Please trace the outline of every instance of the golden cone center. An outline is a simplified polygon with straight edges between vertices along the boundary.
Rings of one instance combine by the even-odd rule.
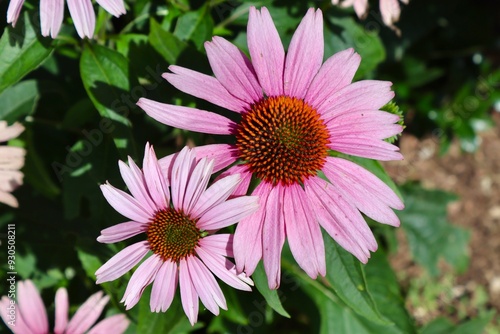
[[[190,255],[194,255],[196,247],[201,236],[201,231],[197,228],[196,223],[183,213],[172,209],[163,210],[157,211],[150,224],[146,232],[150,249],[156,254],[162,257],[164,261],[168,260],[176,262]]]
[[[280,182],[285,185],[303,182],[307,178],[316,174],[323,167],[327,153],[327,145],[329,141],[329,134],[326,126],[317,111],[301,99],[285,96],[279,96],[266,98],[251,106],[251,110],[244,114],[236,132],[236,144],[239,150],[240,158],[246,162],[252,173],[262,180],[275,184]]]

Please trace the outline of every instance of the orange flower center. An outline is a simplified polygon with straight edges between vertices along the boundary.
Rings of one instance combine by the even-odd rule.
[[[239,150],[240,158],[246,162],[252,173],[262,180],[274,184],[280,182],[285,185],[302,182],[309,177],[316,174],[323,167],[327,153],[327,145],[329,141],[329,134],[325,124],[317,111],[301,99],[285,96],[278,96],[263,99],[252,106],[251,110],[244,114],[236,132],[236,145]]]
[[[162,257],[164,261],[168,260],[176,262],[190,255],[194,255],[196,247],[200,238],[202,237],[202,232],[197,228],[196,223],[183,213],[170,209],[157,211],[150,224],[146,232],[150,250]]]

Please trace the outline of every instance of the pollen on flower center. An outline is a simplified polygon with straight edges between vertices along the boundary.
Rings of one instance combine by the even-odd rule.
[[[175,262],[188,256],[194,254],[194,250],[198,242],[202,235],[200,230],[196,226],[196,222],[192,220],[185,214],[171,209],[157,211],[152,219],[146,232],[150,249],[156,254],[162,257],[163,260],[169,260]]]
[[[325,124],[317,111],[301,99],[285,96],[278,96],[263,99],[252,106],[251,110],[242,115],[242,119],[237,129],[236,136],[240,156],[248,165],[252,173],[262,180],[275,184],[280,182],[285,185],[302,182],[310,176],[315,175],[323,167],[327,153],[327,145],[329,141],[329,134]]]

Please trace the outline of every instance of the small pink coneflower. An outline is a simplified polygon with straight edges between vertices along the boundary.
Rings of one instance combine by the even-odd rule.
[[[233,234],[212,234],[217,230],[232,225],[258,209],[257,197],[245,196],[229,199],[241,180],[237,174],[219,180],[206,189],[213,170],[213,162],[202,158],[197,164],[194,152],[186,147],[176,156],[163,175],[152,147],[147,143],[142,172],[130,157],[128,166],[120,161],[119,165],[121,174],[132,196],[107,184],[101,186],[103,194],[112,207],[131,221],[113,226],[102,231],[97,240],[104,243],[113,243],[124,240],[141,233],[146,233],[147,240],[128,246],[113,257],[96,272],[97,283],[115,280],[130,270],[144,258],[149,251],[153,253],[137,269],[132,276],[122,299],[127,309],[133,307],[139,300],[146,286],[153,283],[150,302],[151,311],[164,312],[169,308],[179,283],[183,308],[191,323],[196,323],[198,314],[198,298],[215,315],[219,315],[219,308],[227,309],[225,298],[213,274],[235,289],[250,291],[252,281],[243,274],[238,275],[235,266],[227,257],[233,257]]]
[[[65,288],[59,288],[56,293],[55,302],[55,319],[54,334],[93,334],[112,333],[121,334],[128,328],[129,321],[124,314],[114,315],[103,320],[92,327],[99,317],[109,300],[109,296],[103,296],[103,292],[98,292],[90,296],[85,303],[80,306],[69,322],[68,321],[69,300],[67,292]],[[18,282],[17,289],[18,298],[17,301],[12,300],[6,296],[3,296],[0,302],[0,315],[5,323],[14,334],[50,334],[47,316],[47,312],[39,293],[35,286],[30,280]]]
[[[94,34],[95,24],[95,14],[91,0],[66,0],[68,8],[78,34],[82,38],[87,37],[92,38]],[[50,36],[54,39],[58,34],[62,24],[64,15],[64,4],[65,0],[40,0],[40,12],[41,32],[43,36]],[[108,12],[116,17],[126,13],[123,0],[96,0],[96,2]],[[7,12],[7,22],[15,26],[20,14],[21,9],[25,0],[11,0]]]
[[[5,146],[0,146],[0,202],[13,207],[18,207],[18,200],[10,193],[23,183],[23,174],[20,170],[24,164],[24,158],[26,153],[24,149],[19,147]],[[8,126],[6,121],[0,121],[0,143],[15,138],[24,131],[24,127],[18,123]]]
[[[268,10],[264,7],[259,12],[253,6],[250,10],[247,35],[251,61],[235,46],[221,37],[215,37],[204,45],[216,78],[177,66],[170,66],[171,73],[164,74],[165,79],[182,91],[238,113],[241,119],[236,122],[215,113],[181,106],[165,104],[142,98],[137,103],[148,115],[165,124],[188,130],[212,134],[233,135],[236,144],[216,144],[194,148],[198,158],[209,156],[215,159],[215,169],[220,170],[240,159],[243,163],[229,168],[223,175],[239,173],[243,180],[237,194],[246,194],[252,177],[261,181],[252,194],[260,196],[260,210],[239,222],[235,233],[234,250],[237,269],[251,275],[262,257],[270,288],[279,287],[281,251],[286,237],[295,259],[312,279],[326,273],[324,245],[320,225],[342,246],[364,263],[377,248],[375,238],[359,211],[382,223],[398,226],[400,222],[391,208],[402,209],[404,205],[393,191],[370,172],[347,160],[329,156],[330,150],[372,159],[387,160],[403,159],[397,147],[383,140],[402,132],[402,126],[398,125],[399,116],[378,110],[394,97],[390,82],[370,80],[351,83],[361,59],[351,48],[331,56],[323,65],[323,28],[322,11],[310,9],[295,32],[286,55],[278,34]],[[322,171],[329,181],[318,176],[318,171]],[[168,163],[169,158],[159,163]]]

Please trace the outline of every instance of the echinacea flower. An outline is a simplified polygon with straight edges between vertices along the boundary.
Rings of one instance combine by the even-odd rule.
[[[254,284],[243,274],[237,274],[235,266],[227,257],[233,257],[232,246],[233,234],[212,234],[216,231],[233,224],[258,209],[257,197],[245,196],[229,199],[241,180],[237,174],[219,180],[207,189],[208,182],[212,174],[213,162],[203,158],[197,162],[193,151],[186,147],[177,154],[165,173],[162,173],[153,149],[147,143],[144,158],[142,172],[129,157],[129,166],[120,161],[119,165],[121,174],[132,196],[108,184],[100,186],[104,195],[113,208],[131,221],[116,225],[103,230],[97,240],[104,243],[112,243],[124,240],[144,232],[148,240],[130,245],[114,256],[96,272],[97,283],[115,280],[131,269],[143,259],[149,251],[153,253],[137,269],[132,276],[122,299],[127,309],[132,308],[139,300],[146,286],[153,283],[150,302],[151,311],[164,312],[169,308],[179,283],[183,308],[191,323],[196,323],[198,314],[198,298],[213,314],[218,315],[220,308],[227,309],[225,298],[213,274],[235,289],[250,291],[248,284]]]
[[[390,82],[370,80],[351,83],[360,62],[360,56],[350,49],[335,54],[323,63],[323,23],[321,10],[309,9],[293,36],[286,56],[277,31],[266,7],[259,11],[252,7],[250,11],[247,35],[251,61],[238,48],[219,36],[205,43],[208,58],[216,78],[177,66],[170,66],[171,73],[164,74],[165,79],[182,91],[238,113],[241,119],[236,122],[215,113],[181,106],[159,103],[142,97],[137,103],[148,115],[167,125],[193,131],[234,136],[235,144],[214,144],[195,148],[198,158],[210,157],[215,159],[215,170],[220,170],[239,160],[243,161],[225,171],[222,175],[241,174],[243,181],[236,193],[245,195],[253,176],[261,181],[252,194],[260,196],[260,208],[255,214],[241,220],[236,229],[234,240],[234,252],[237,269],[251,275],[262,257],[270,288],[278,288],[280,280],[280,256],[286,237],[292,253],[299,265],[313,278],[326,273],[324,245],[320,225],[343,247],[365,263],[377,246],[375,238],[359,211],[382,223],[397,226],[400,222],[391,208],[402,209],[403,203],[392,190],[370,172],[345,159],[329,156],[330,150],[372,159],[387,160],[403,159],[397,147],[383,140],[401,132],[403,127],[397,124],[399,116],[378,110],[394,97]],[[318,171],[322,172],[329,181],[318,176]]]
[[[94,34],[95,24],[96,17],[91,0],[66,0],[68,8],[78,34],[82,38],[87,37],[92,38]],[[64,4],[65,0],[40,0],[40,10],[41,32],[43,36],[50,36],[54,39],[58,34],[62,24],[64,15]],[[96,2],[108,12],[116,17],[126,13],[123,0],[96,0]],[[7,22],[15,26],[19,16],[24,0],[11,0],[7,12]]]
[[[18,200],[10,193],[23,183],[23,174],[20,170],[24,164],[24,158],[26,153],[24,149],[19,147],[5,146],[0,146],[0,202],[13,207],[18,207]],[[24,127],[18,123],[8,126],[6,121],[0,121],[0,143],[15,138],[24,131]]]
[[[92,327],[99,317],[109,300],[109,296],[104,296],[101,291],[90,296],[85,303],[80,306],[68,323],[68,317],[69,303],[67,290],[64,288],[59,288],[56,293],[55,300],[55,325],[53,333],[58,334],[99,334],[106,333],[121,334],[128,328],[129,321],[124,314],[119,314],[111,316],[101,321]],[[3,296],[0,302],[0,315],[5,323],[14,334],[50,334],[47,316],[47,312],[39,293],[35,286],[30,280],[17,282],[17,292],[18,296],[17,301],[13,300],[6,296]]]

